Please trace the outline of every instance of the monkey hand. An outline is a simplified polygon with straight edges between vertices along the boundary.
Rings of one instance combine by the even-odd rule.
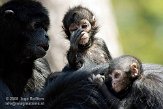
[[[78,48],[78,46],[80,39],[84,34],[85,33],[81,33],[85,30],[79,29],[78,29],[72,33],[70,39],[70,47],[77,50]]]
[[[96,75],[92,74],[91,77],[88,78],[89,81],[96,84],[100,86],[102,86],[105,80],[105,76],[98,74]]]

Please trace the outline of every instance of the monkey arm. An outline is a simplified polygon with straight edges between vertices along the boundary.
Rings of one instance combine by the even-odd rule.
[[[112,56],[111,56],[106,44],[104,40],[103,39],[98,37],[99,38],[95,37],[94,42],[95,44],[99,46],[102,50],[103,51],[104,51],[108,59],[111,60],[112,58]]]
[[[92,74],[91,77],[88,78],[88,80],[94,84],[96,84],[96,85],[103,95],[107,100],[108,104],[113,106],[114,108],[118,109],[120,104],[120,100],[115,97],[108,89],[105,83],[105,76],[104,76],[100,74],[94,75],[96,74]]]
[[[67,57],[67,58],[69,65],[69,67],[74,67],[72,68],[76,67],[77,63],[78,63],[77,60],[77,49],[75,49],[72,47],[71,46],[68,52]]]
[[[111,60],[112,58],[108,49],[106,45],[106,44],[103,39],[101,39],[102,41],[102,47],[103,49],[106,53],[109,59]]]
[[[83,36],[82,32],[84,31],[80,29],[79,29],[74,32],[72,34],[70,38],[70,48],[67,55],[68,62],[70,67],[77,68],[79,67],[80,68],[82,64],[81,60],[82,61],[83,60],[79,57],[78,56],[78,44],[81,37],[82,36]]]

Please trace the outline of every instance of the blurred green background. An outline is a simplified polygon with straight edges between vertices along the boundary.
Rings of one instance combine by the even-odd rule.
[[[163,64],[163,14],[163,0],[112,0],[113,5],[113,9],[117,23],[119,32],[119,37],[124,53],[124,54],[128,54],[133,55],[139,58],[144,62],[153,63]]]
[[[144,62],[149,63],[154,63],[163,64],[163,14],[163,0],[111,0],[113,5],[113,12],[115,16],[117,23],[119,34],[119,39],[123,49],[124,54],[128,54],[133,55],[139,58]],[[7,1],[5,0],[0,0],[0,5],[2,1]]]

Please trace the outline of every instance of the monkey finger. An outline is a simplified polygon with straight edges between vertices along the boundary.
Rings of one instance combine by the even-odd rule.
[[[99,74],[98,75],[97,73],[96,78],[101,82],[105,81],[105,76],[103,76]]]
[[[78,29],[74,32],[79,35],[85,30],[79,28],[80,29]]]
[[[93,82],[93,79],[90,77],[88,77],[88,80],[91,82]]]
[[[82,29],[77,29],[74,33],[75,38],[78,38],[84,30]]]
[[[73,32],[72,33],[70,38],[70,43],[75,43],[78,44],[79,39],[78,38],[84,35],[81,35],[82,32],[85,30],[79,29]],[[77,41],[78,40],[78,41]],[[77,43],[76,42],[77,42]]]
[[[78,36],[75,42],[76,45],[78,45],[81,38],[85,33],[83,33],[79,35],[79,38]]]
[[[95,77],[95,75],[93,73],[89,78],[88,76],[88,80],[91,82],[93,82]]]

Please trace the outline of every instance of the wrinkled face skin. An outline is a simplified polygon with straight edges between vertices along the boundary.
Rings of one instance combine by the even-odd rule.
[[[133,83],[140,75],[140,70],[139,72],[138,65],[135,63],[130,64],[125,66],[124,65],[113,67],[113,69],[107,73],[106,74],[106,75],[109,79],[110,77],[111,83],[112,90],[113,90],[117,93],[119,93],[128,89],[129,89],[129,88]]]
[[[113,90],[118,93],[126,89],[128,89],[128,87],[131,83],[131,80],[130,82],[128,75],[127,77],[127,72],[123,72],[122,70],[113,70],[111,74],[109,75],[112,79],[112,84],[111,82],[112,88]]]
[[[140,61],[136,58],[132,56],[127,55],[123,55],[123,56],[118,57],[112,60],[111,61],[107,70],[104,74],[105,78],[105,83],[107,87],[115,96],[119,98],[123,98],[130,92],[135,81],[141,78],[142,77],[141,73],[143,72],[141,65],[141,61]]]
[[[92,27],[90,23],[87,19],[84,19],[80,20],[80,21],[76,23],[72,23],[69,27],[70,34],[71,34],[77,30],[80,29],[85,30],[80,34],[84,34],[83,35],[80,39],[79,44],[84,45],[88,43],[89,41],[90,36],[89,33]]]

